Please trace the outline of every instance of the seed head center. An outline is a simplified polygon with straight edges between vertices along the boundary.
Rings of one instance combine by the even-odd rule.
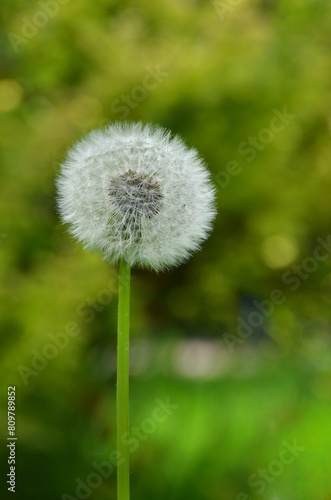
[[[163,195],[159,184],[152,176],[142,173],[133,172],[131,169],[126,172],[113,179],[109,188],[109,195],[113,201],[126,218],[136,223],[143,217],[151,218],[159,212]]]

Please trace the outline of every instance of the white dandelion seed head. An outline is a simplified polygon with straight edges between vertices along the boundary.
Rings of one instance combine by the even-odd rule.
[[[139,123],[118,123],[101,130],[92,131],[69,150],[57,180],[59,211],[63,222],[68,223],[70,233],[88,249],[100,250],[106,259],[114,263],[122,258],[132,266],[145,267],[160,270],[177,265],[188,258],[208,236],[216,213],[215,204],[215,191],[204,163],[195,149],[187,147],[179,137],[174,137],[165,129]]]

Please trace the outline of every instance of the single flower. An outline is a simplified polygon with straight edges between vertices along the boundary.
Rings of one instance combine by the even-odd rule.
[[[123,258],[130,266],[148,267],[158,271],[179,264],[190,256],[208,236],[216,213],[215,204],[215,191],[204,163],[195,149],[187,147],[180,138],[172,136],[167,130],[149,125],[118,123],[101,130],[92,131],[69,150],[57,180],[59,212],[64,223],[68,223],[71,234],[88,249],[100,250],[108,261],[114,263]]]

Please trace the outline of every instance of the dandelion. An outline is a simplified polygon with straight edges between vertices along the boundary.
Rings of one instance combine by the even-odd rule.
[[[83,243],[86,249],[100,250],[106,259],[114,264],[122,258],[131,266],[152,268],[157,271],[177,265],[186,260],[208,236],[215,213],[214,202],[214,193],[209,174],[195,149],[190,149],[177,137],[171,138],[170,133],[163,129],[139,124],[114,124],[103,130],[94,131],[74,146],[69,152],[58,179],[59,209],[63,221],[69,224],[69,230],[75,238]]]
[[[117,468],[117,500],[129,500],[129,456],[128,441],[121,438],[129,433],[128,416],[129,382],[129,321],[130,275],[132,266],[149,268],[158,271],[178,265],[189,258],[209,235],[216,212],[215,205],[215,193],[208,170],[195,149],[187,147],[180,138],[171,136],[170,132],[150,125],[118,123],[101,130],[91,132],[69,150],[57,180],[59,212],[63,222],[67,224],[72,235],[88,249],[100,251],[106,260],[114,264],[120,262],[119,283],[117,369],[117,434],[118,452],[121,459]]]

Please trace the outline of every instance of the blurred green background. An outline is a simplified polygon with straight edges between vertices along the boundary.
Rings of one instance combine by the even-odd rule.
[[[218,191],[219,212],[214,231],[201,252],[176,270],[159,275],[135,270],[132,283],[131,422],[138,444],[132,452],[132,499],[249,500],[330,500],[331,386],[330,323],[331,286],[330,229],[331,212],[330,89],[331,84],[330,43],[331,10],[329,0],[162,0],[154,2],[47,0],[40,1],[6,0],[2,1],[0,99],[1,188],[0,264],[1,280],[1,453],[2,497],[7,493],[7,386],[16,386],[17,422],[17,499],[22,500],[116,499],[115,470],[103,479],[96,469],[115,448],[116,271],[97,255],[83,252],[66,233],[56,214],[54,179],[66,149],[89,130],[120,119],[158,123],[181,135],[187,144],[195,146],[210,166]],[[160,423],[152,419],[157,406],[168,401],[174,406]],[[275,290],[283,291],[278,304],[270,302]],[[283,453],[296,443],[299,451]]]

